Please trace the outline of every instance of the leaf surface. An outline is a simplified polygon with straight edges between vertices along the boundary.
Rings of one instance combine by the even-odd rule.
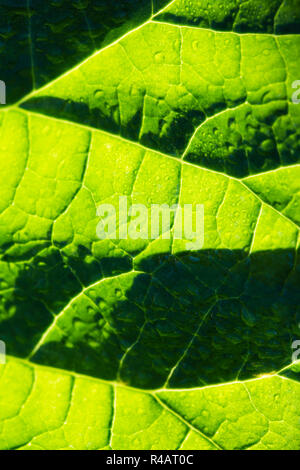
[[[299,374],[294,365],[291,370],[292,343],[299,335],[299,193],[300,107],[292,102],[293,84],[297,77],[300,49],[297,31],[299,16],[291,2],[259,2],[230,1],[225,10],[219,1],[212,10],[206,1],[159,3],[143,2],[135,13],[129,8],[124,16],[115,5],[112,17],[103,15],[102,24],[97,18],[98,12],[108,11],[108,2],[93,2],[95,12],[82,2],[74,17],[65,21],[52,17],[57,7],[63,16],[73,8],[65,2],[47,7],[51,12],[45,43],[50,45],[47,65],[34,59],[44,52],[36,44],[44,33],[38,25],[46,7],[25,7],[32,30],[24,35],[31,45],[31,71],[20,102],[0,110],[1,155],[0,190],[0,338],[7,344],[8,363],[0,368],[0,448],[157,449],[299,449]],[[204,248],[190,252],[186,241],[174,237],[174,219],[168,239],[162,231],[150,240],[98,240],[99,204],[118,205],[120,196],[126,196],[132,204],[157,204],[204,205]],[[51,48],[54,43],[66,51],[61,35],[69,40],[79,31],[78,20],[86,34],[72,44],[72,52],[61,67],[48,68],[50,58],[61,56]],[[20,73],[12,80],[11,102],[20,98]],[[262,14],[258,29],[253,26],[256,11]],[[87,36],[96,41],[96,51],[88,45]],[[36,86],[29,78],[39,77]],[[11,9],[3,1],[0,8]]]

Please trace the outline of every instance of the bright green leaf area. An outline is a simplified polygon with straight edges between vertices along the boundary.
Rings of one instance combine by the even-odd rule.
[[[0,449],[29,449],[33,450],[54,449],[74,449],[93,450],[100,449],[137,450],[141,449],[196,450],[244,449],[263,450],[289,450],[298,448],[300,436],[299,424],[300,414],[299,410],[300,390],[298,383],[276,375],[245,382],[238,382],[225,385],[183,390],[159,390],[147,392],[77,376],[9,359],[7,366],[0,366],[0,433]]]
[[[0,339],[6,343],[9,363],[0,367],[0,449],[300,449],[300,398],[299,369],[291,365],[294,341],[300,339],[299,238],[300,208],[300,106],[292,102],[293,83],[299,79],[300,41],[296,29],[299,22],[298,1],[248,1],[216,2],[213,9],[208,1],[142,2],[136,15],[109,16],[108,2],[92,2],[99,14],[106,7],[108,22],[98,23],[85,2],[76,10],[90,38],[98,39],[93,49],[83,37],[73,44],[73,59],[60,39],[68,37],[68,28],[78,35],[78,23],[54,21],[56,7],[64,15],[70,6],[51,4],[50,36],[37,26],[46,11],[27,2],[28,33],[19,33],[28,40],[30,68],[14,74],[12,98],[21,102],[0,109]],[[131,204],[204,205],[204,247],[194,252],[186,250],[186,240],[175,239],[173,221],[168,239],[161,230],[157,238],[146,240],[99,239],[96,232],[99,221],[96,210],[100,204],[118,205],[120,196],[127,196]],[[50,49],[47,59],[67,55],[68,61],[50,71],[42,60],[41,36],[45,42],[62,48],[61,52]],[[6,60],[11,63],[11,51],[8,47]],[[0,8],[10,9],[5,2],[0,0]]]

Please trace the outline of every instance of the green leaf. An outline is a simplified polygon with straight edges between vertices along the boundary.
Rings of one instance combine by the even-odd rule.
[[[216,0],[212,3],[207,0],[174,0],[158,17],[159,20],[172,22],[205,28],[211,28],[219,30],[234,31],[244,33],[259,33],[264,32],[280,34],[295,33],[299,33],[300,19],[300,3],[296,0]]]
[[[27,97],[22,106],[27,109],[70,120],[118,134],[147,146],[181,158],[192,163],[237,177],[242,177],[267,171],[299,162],[299,140],[300,107],[291,101],[294,90],[292,85],[298,76],[298,66],[300,59],[300,37],[295,35],[284,36],[226,33],[155,22],[149,22],[116,43],[100,51],[70,72]]]
[[[299,140],[300,107],[292,102],[300,55],[300,45],[296,27],[300,18],[291,2],[233,1],[225,10],[219,1],[212,10],[206,1],[141,3],[138,9],[129,6],[125,16],[107,2],[93,2],[94,10],[84,1],[70,20],[71,6],[64,1],[41,7],[26,6],[31,33],[20,30],[20,38],[29,40],[31,68],[7,81],[11,101],[23,95],[20,102],[0,110],[0,339],[6,343],[9,362],[0,368],[0,449],[30,448],[39,449],[300,449],[299,418],[299,373],[292,364],[292,344],[299,336],[299,235],[300,209]],[[184,240],[175,239],[173,219],[169,239],[160,231],[159,236],[148,240],[98,239],[98,205],[111,203],[118,212],[119,196],[127,196],[131,204],[157,204],[204,205],[204,248],[190,252]],[[64,56],[68,46],[73,51],[61,65],[48,68],[51,58]],[[46,35],[39,23],[48,13],[53,20]],[[47,65],[36,58],[46,55],[37,43],[50,44]],[[253,26],[253,15],[259,10],[262,20]],[[0,2],[17,19],[17,9]],[[5,61],[11,63],[11,49],[7,48]],[[96,40],[96,50],[88,43],[87,38]],[[86,33],[75,42],[81,26]],[[31,92],[35,82],[44,86]],[[20,76],[28,81],[21,85]],[[55,52],[54,43],[62,52]]]
[[[37,450],[50,449],[93,450],[102,449],[137,450],[141,449],[196,450],[242,449],[265,450],[291,450],[298,448],[300,436],[299,425],[300,415],[299,411],[300,389],[296,382],[276,375],[245,382],[186,390],[158,390],[147,392],[76,375],[72,375],[10,359],[6,366],[0,366],[0,408],[1,424],[0,449],[24,449]],[[10,400],[7,399],[7,390],[10,390]]]
[[[50,2],[44,2],[40,0],[0,0],[0,39],[1,79],[10,85],[8,91],[8,102],[12,103],[31,91],[43,85],[52,79],[60,75],[98,49],[112,42],[127,32],[149,19],[167,4],[167,0],[125,0],[115,0],[111,2],[104,0],[54,0]]]

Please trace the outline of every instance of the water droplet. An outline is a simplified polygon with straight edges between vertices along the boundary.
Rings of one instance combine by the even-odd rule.
[[[156,63],[160,63],[158,64],[164,63],[165,59],[165,55],[161,52],[157,52],[155,55],[155,59]]]
[[[94,97],[97,99],[102,99],[102,98],[104,94],[104,90],[102,89],[97,89],[94,93]]]
[[[116,297],[120,298],[122,296],[122,292],[121,289],[115,289],[115,293]]]

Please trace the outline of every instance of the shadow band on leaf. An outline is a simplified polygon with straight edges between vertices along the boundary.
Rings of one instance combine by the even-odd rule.
[[[82,246],[78,256],[66,259],[56,248],[47,248],[34,258],[34,263],[22,263],[18,269],[3,261],[10,273],[7,277],[8,286],[2,297],[0,315],[0,338],[6,342],[8,355],[30,359],[34,362],[107,380],[117,380],[125,384],[143,389],[172,388],[187,388],[247,379],[280,370],[291,362],[293,340],[299,338],[300,266],[294,250],[278,250],[252,253],[249,257],[244,251],[206,250],[175,255],[161,255],[145,258],[133,264],[130,257],[97,260]]]

